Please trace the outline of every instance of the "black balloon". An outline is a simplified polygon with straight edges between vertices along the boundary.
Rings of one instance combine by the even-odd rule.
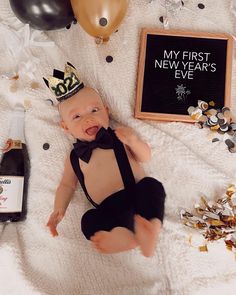
[[[71,0],[10,0],[10,4],[13,11],[17,18],[24,23],[28,23],[32,27],[39,30],[52,30],[59,29],[63,28],[67,26],[74,20],[74,16],[70,1]]]

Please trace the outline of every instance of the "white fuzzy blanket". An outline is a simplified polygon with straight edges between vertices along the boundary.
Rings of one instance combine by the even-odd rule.
[[[27,26],[20,23],[12,13],[7,0],[0,0],[0,74],[9,73],[15,70],[16,63],[8,49],[10,39],[3,30],[7,28],[17,33],[19,38],[26,36],[24,46],[28,48],[18,60],[31,56],[32,65],[39,59],[37,70],[30,80],[40,82],[40,89],[32,89],[24,71],[16,92],[11,92],[9,82],[5,79],[0,80],[0,145],[2,147],[8,136],[10,115],[15,101],[25,99],[30,100],[31,108],[27,110],[25,132],[31,163],[31,173],[28,200],[28,214],[26,222],[15,224],[0,224],[0,294],[17,295],[91,295],[157,295],[222,294],[236,289],[236,263],[233,253],[226,250],[223,241],[210,244],[208,253],[201,253],[187,242],[189,231],[181,224],[178,214],[180,207],[192,209],[201,192],[212,199],[218,195],[223,193],[236,174],[236,154],[229,153],[224,142],[212,143],[209,138],[210,130],[201,130],[191,124],[146,122],[134,119],[133,114],[135,99],[137,67],[139,48],[139,35],[141,27],[163,27],[158,17],[166,15],[166,9],[162,6],[163,1],[131,0],[126,18],[121,25],[118,32],[113,34],[108,44],[100,46],[77,25],[73,25],[70,30],[53,31],[40,34],[31,29],[27,38]],[[44,101],[51,96],[43,84],[42,77],[51,74],[53,68],[63,69],[65,61],[69,61],[78,68],[85,83],[98,89],[104,99],[110,106],[113,120],[132,127],[151,145],[153,153],[152,161],[144,167],[148,174],[157,178],[163,183],[167,193],[165,222],[154,258],[144,258],[137,249],[123,254],[102,255],[95,252],[80,231],[80,217],[90,207],[80,188],[78,188],[64,220],[59,227],[59,237],[52,239],[45,225],[53,206],[55,191],[63,172],[64,160],[71,148],[73,140],[65,135],[58,125],[59,119],[57,110]],[[168,12],[169,27],[173,29],[179,28],[199,31],[236,33],[236,0],[203,0],[206,9],[199,9],[197,5],[200,1],[186,0],[184,7],[174,13]],[[236,68],[234,62],[232,88],[233,110],[235,115],[236,105]],[[110,64],[105,61],[107,55],[113,56],[114,60]],[[51,144],[48,150],[43,149],[44,142]],[[23,45],[19,43],[14,49],[15,53]],[[55,41],[55,47],[50,46],[49,41]],[[35,41],[42,41],[45,46],[34,46],[42,44]]]

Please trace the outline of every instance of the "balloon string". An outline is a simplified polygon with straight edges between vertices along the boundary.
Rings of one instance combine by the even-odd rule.
[[[32,46],[43,47],[51,47],[55,46],[55,43],[52,41],[48,41],[48,40],[44,42],[40,41],[35,41],[36,38],[42,34],[42,33],[43,32],[39,31],[34,30],[31,35],[31,39],[30,44],[31,42]]]

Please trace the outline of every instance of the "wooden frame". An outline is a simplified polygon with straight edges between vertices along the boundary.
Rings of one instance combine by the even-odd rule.
[[[137,84],[137,88],[135,108],[135,112],[134,114],[135,118],[151,120],[177,121],[190,122],[194,121],[187,115],[171,114],[165,113],[145,112],[141,110],[142,105],[144,76],[146,55],[147,43],[147,36],[151,34],[152,35],[162,35],[173,36],[188,37],[199,38],[212,39],[227,40],[227,51],[225,82],[224,105],[230,107],[231,105],[231,97],[230,99],[231,92],[232,58],[233,38],[228,34],[217,34],[201,32],[191,32],[183,31],[169,30],[153,29],[143,28],[141,33],[141,37],[140,50],[138,71]]]

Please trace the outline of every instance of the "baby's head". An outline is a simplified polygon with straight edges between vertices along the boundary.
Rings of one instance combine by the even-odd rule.
[[[58,108],[61,118],[60,126],[68,133],[71,134],[74,138],[79,139],[83,141],[91,141],[95,139],[97,133],[101,127],[108,128],[109,124],[109,112],[108,107],[104,105],[102,100],[98,92],[93,89],[88,87],[85,87],[80,90],[74,95],[63,101],[58,104]]]
[[[109,122],[108,107],[104,105],[98,92],[91,88],[84,86],[83,82],[79,79],[79,74],[74,66],[68,62],[66,63],[64,72],[54,69],[53,76],[51,76],[47,79],[43,78],[46,85],[53,93],[55,95],[58,102],[58,109],[61,116],[61,120],[60,124],[63,129],[77,139],[84,141],[91,141],[95,139],[97,133],[101,127],[108,128]]]

